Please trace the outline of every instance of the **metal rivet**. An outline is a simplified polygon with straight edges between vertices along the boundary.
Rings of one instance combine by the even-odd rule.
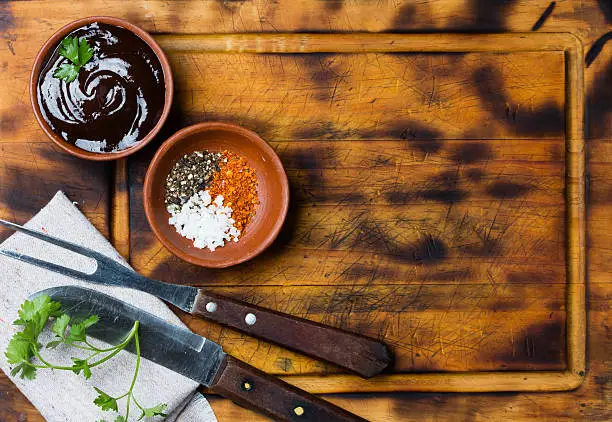
[[[217,307],[217,304],[214,302],[208,302],[205,307],[207,311],[211,313],[216,311]]]
[[[255,324],[257,319],[255,315],[252,313],[248,313],[245,317],[245,322],[249,325],[253,325]]]
[[[303,407],[299,406],[298,406],[293,409],[294,413],[298,416],[302,416],[305,412]]]
[[[244,380],[242,383],[241,388],[245,391],[250,391],[253,387],[253,385],[248,380]]]

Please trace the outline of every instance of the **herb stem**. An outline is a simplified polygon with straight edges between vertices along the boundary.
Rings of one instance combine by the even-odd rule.
[[[101,353],[113,351],[101,359],[93,363],[88,365],[91,368],[99,365],[109,360],[116,355],[127,346],[132,339],[137,335],[139,325],[139,321],[136,321],[132,329],[124,341],[118,345],[107,349],[100,349],[85,359],[87,361]],[[73,370],[73,367],[54,365],[46,361],[40,354],[37,347],[33,347],[33,351],[35,355],[44,365],[37,365],[25,362],[27,365],[38,368],[48,368],[60,370]],[[139,344],[137,341],[137,350],[139,350]],[[139,358],[137,362],[139,366]],[[73,343],[71,346],[75,346]],[[137,375],[138,368],[136,372]]]
[[[126,414],[125,419],[128,420],[130,408],[130,404],[132,399],[136,400],[133,396],[133,390],[138,376],[141,359],[140,345],[139,342],[138,329],[139,321],[136,321],[135,324],[136,330],[134,335],[134,339],[137,359],[134,374],[128,393],[128,401],[126,407]]]
[[[129,417],[130,410],[131,398],[132,400],[131,391],[130,394],[128,396],[126,407],[126,411],[125,418],[123,418],[127,421]]]
[[[94,363],[89,365],[90,369],[107,361],[116,355],[127,346],[134,336],[138,334],[139,321],[135,321],[134,325],[128,336],[121,344],[117,345],[114,351],[98,361]]]
[[[85,361],[87,361],[88,363],[88,361],[101,353],[103,352],[98,351],[91,354],[91,355],[86,358],[85,357]]]
[[[72,318],[61,311],[61,304],[52,300],[48,295],[42,295],[31,301],[26,301],[22,304],[18,319],[15,324],[24,326],[23,331],[14,335],[7,346],[5,355],[9,364],[16,365],[11,371],[11,375],[21,375],[22,379],[35,379],[38,369],[52,369],[70,371],[78,375],[82,373],[87,380],[92,376],[91,368],[101,365],[117,355],[134,341],[135,354],[137,358],[129,389],[126,393],[118,397],[113,397],[94,386],[98,394],[93,403],[104,411],[118,410],[117,400],[126,399],[125,416],[117,415],[116,421],[126,422],[131,414],[138,410],[142,411],[141,417],[167,416],[164,412],[168,404],[161,403],[149,408],[142,406],[136,399],[134,391],[142,359],[139,333],[140,321],[135,321],[131,329],[119,344],[108,348],[97,347],[88,341],[86,329],[99,322],[99,316],[91,315],[83,321],[70,323]],[[39,344],[39,336],[51,317],[58,318],[51,330],[56,336],[55,340],[47,344],[47,348],[53,348],[60,344],[84,351],[78,354],[87,355],[82,358],[72,357],[72,366],[55,365],[47,361],[41,354],[43,345]],[[72,49],[75,45],[75,41],[71,40]],[[71,334],[65,333],[68,327]]]
[[[49,368],[61,370],[72,370],[72,367],[62,366],[58,366],[51,364],[44,359],[40,354],[37,347],[32,347],[33,351],[35,355],[45,366],[37,366],[35,367]]]
[[[110,348],[105,349],[101,349],[91,344],[89,341],[85,340],[84,343],[88,346],[96,351],[107,352],[105,351],[110,351],[115,348],[117,347],[115,346],[114,346]]]
[[[132,398],[134,402],[137,406],[138,408],[144,412],[144,407],[140,405],[138,401],[137,401],[135,396],[132,396]]]
[[[22,363],[30,367],[40,369],[55,369],[68,370],[72,370],[72,368],[70,367],[58,367],[46,365],[37,365],[30,362],[25,362],[25,361]]]
[[[68,345],[71,347],[77,348],[83,350],[95,352],[99,353],[103,351],[99,349],[90,348],[92,347],[81,346],[74,343],[63,343]]]
[[[134,387],[139,371],[140,364],[141,362],[141,353],[140,348],[138,331],[136,330],[134,338],[135,340],[135,345],[137,358],[134,376],[130,387],[130,391],[132,391]],[[139,321],[136,321],[136,327],[139,323]]]

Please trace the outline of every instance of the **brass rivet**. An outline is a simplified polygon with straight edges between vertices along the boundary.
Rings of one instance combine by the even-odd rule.
[[[253,387],[251,383],[247,380],[244,380],[242,384],[242,389],[245,391],[250,391],[252,388]]]
[[[303,407],[299,406],[298,406],[294,408],[294,413],[298,416],[302,416],[304,413],[305,412]]]

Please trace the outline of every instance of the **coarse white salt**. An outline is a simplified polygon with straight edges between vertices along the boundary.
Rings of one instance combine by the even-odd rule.
[[[225,246],[225,241],[232,241],[237,242],[241,231],[234,226],[235,221],[232,217],[232,208],[223,206],[223,195],[218,195],[213,202],[210,194],[208,190],[194,194],[182,207],[174,206],[169,206],[168,211],[171,215],[168,222],[174,226],[178,233],[188,239],[193,240],[194,246],[201,249],[206,248],[213,252],[217,247]]]

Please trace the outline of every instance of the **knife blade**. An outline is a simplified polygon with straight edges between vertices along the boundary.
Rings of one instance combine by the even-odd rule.
[[[188,330],[171,324],[154,315],[113,297],[93,290],[75,286],[61,286],[40,291],[31,296],[47,295],[62,304],[62,311],[72,317],[83,317],[95,314],[99,316],[99,322],[88,329],[88,335],[111,344],[120,342],[138,320],[141,356],[210,388],[215,392],[251,409],[259,411],[277,420],[297,422],[332,421],[344,422],[365,420],[330,403],[284,382],[226,354],[220,345]],[[125,350],[134,351],[129,346]]]
[[[210,320],[318,359],[327,361],[356,373],[364,377],[370,377],[379,373],[391,363],[391,356],[385,344],[367,337],[305,319],[206,292],[196,287],[166,283],[146,277],[98,252],[53,236],[0,219],[0,225],[10,228],[92,259],[96,262],[95,272],[87,273],[69,268],[10,250],[0,249],[0,254],[71,277],[92,283],[113,286],[120,286],[140,290],[154,295],[197,317]]]
[[[139,332],[141,351],[142,356],[174,371],[195,380],[204,385],[209,386],[219,363],[224,354],[220,346],[190,331],[167,322],[139,308],[96,291],[75,286],[61,286],[36,292],[33,296],[45,294],[62,304],[62,311],[72,317],[86,317],[90,315],[97,315],[101,318],[98,323],[88,329],[88,335],[110,344],[119,344],[132,328],[136,320],[140,321]],[[194,359],[200,354],[208,356],[206,360]],[[133,344],[126,348],[133,352]],[[165,341],[169,337],[173,341]],[[186,365],[191,363],[195,366]]]

